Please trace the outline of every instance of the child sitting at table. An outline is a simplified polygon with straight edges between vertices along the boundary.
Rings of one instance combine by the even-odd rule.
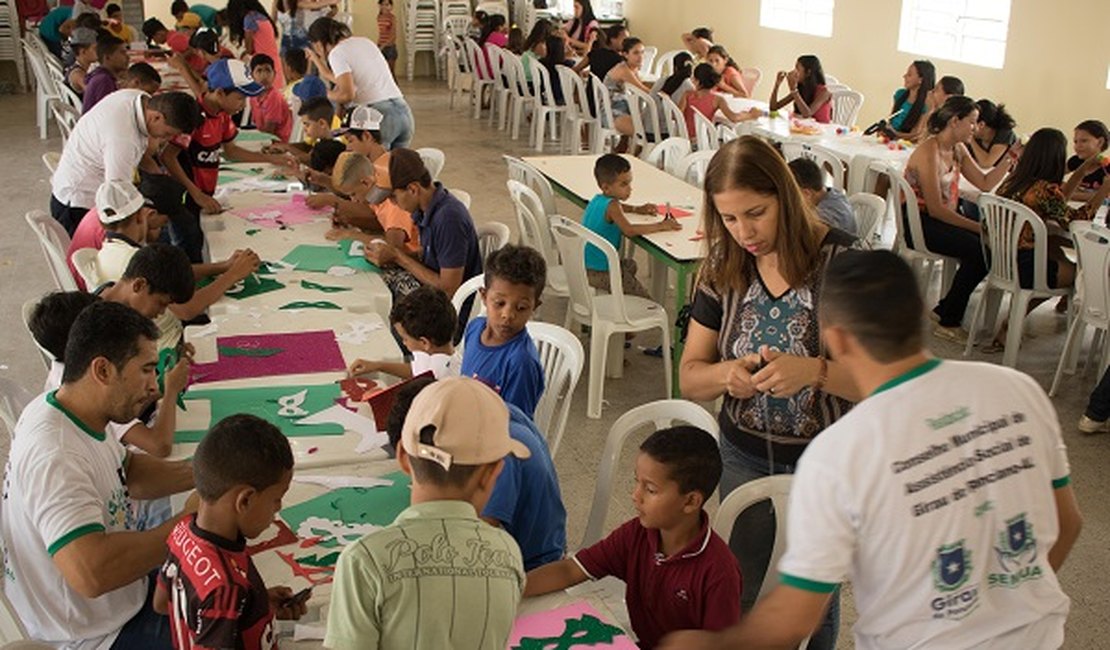
[[[430,371],[436,379],[459,375],[459,361],[455,354],[453,338],[457,322],[457,314],[448,296],[436,287],[423,286],[396,301],[390,313],[389,321],[397,336],[412,357],[411,362],[391,362],[357,359],[349,368],[349,375],[353,377],[381,372],[404,379],[408,379]]]
[[[97,37],[96,49],[99,66],[90,72],[85,80],[85,88],[82,97],[82,114],[86,114],[103,98],[118,89],[117,77],[127,70],[129,65],[129,57],[125,41],[105,33]]]
[[[635,461],[635,480],[632,497],[638,515],[615,530],[608,537],[559,561],[528,572],[524,596],[534,596],[561,590],[585,581],[614,576],[626,582],[625,596],[631,623],[641,648],[653,649],[666,634],[681,629],[722,630],[740,621],[740,596],[742,581],[737,561],[725,541],[714,532],[703,506],[716,489],[722,472],[722,462],[716,439],[705,431],[688,425],[659,430],[645,440]]]
[[[91,67],[97,60],[97,53],[95,41],[89,42],[80,42],[71,37],[72,46],[75,53],[75,62],[64,70],[65,81],[66,85],[80,96],[83,95],[87,76]]]
[[[158,576],[152,603],[155,612],[169,615],[175,645],[180,648],[240,648],[244,650],[270,650],[277,645],[274,618],[296,620],[305,614],[308,591],[303,596],[284,586],[267,588],[248,552],[247,540],[258,536],[271,525],[293,478],[293,455],[288,441],[277,427],[253,415],[237,414],[219,421],[199,444],[192,461],[196,490],[200,498],[197,512],[180,520],[167,540],[168,554]]]
[[[722,45],[714,45],[708,49],[706,61],[720,77],[715,89],[734,96],[744,98],[750,97],[750,92],[744,80],[739,66]]]
[[[298,110],[298,115],[303,127],[303,142],[287,142],[275,141],[266,147],[267,151],[291,153],[300,162],[304,163],[308,161],[313,145],[319,141],[332,138],[334,128],[335,110],[331,102],[325,97],[316,97],[303,102]]]
[[[146,39],[147,47],[157,47],[165,44],[169,33],[169,31],[161,21],[156,18],[148,18],[143,23],[141,30]]]
[[[340,156],[346,152],[346,146],[342,141],[335,139],[323,139],[316,142],[309,154],[308,169],[304,172],[303,180],[311,191],[331,190],[332,186],[331,179]]]
[[[109,33],[126,43],[134,42],[136,39],[135,31],[124,22],[124,17],[122,9],[120,5],[115,3],[109,3],[104,9],[106,20],[106,28]]]
[[[586,207],[582,224],[611,243],[619,256],[624,236],[632,237],[671,230],[681,230],[681,225],[672,217],[666,216],[659,222],[632,225],[625,216],[625,211],[645,215],[657,215],[656,204],[645,204],[638,206],[623,204],[632,194],[632,175],[630,162],[618,154],[602,154],[595,163],[594,176],[601,192],[593,197]],[[587,245],[585,256],[588,280],[591,286],[606,291],[610,291],[609,263],[603,252],[593,245]],[[637,266],[633,258],[620,259],[623,290],[625,294],[648,298],[649,294],[636,277]]]
[[[157,93],[161,88],[162,82],[162,78],[155,68],[148,63],[144,62],[138,62],[131,65],[125,73],[120,76],[119,83],[119,88],[125,88],[138,89],[151,95]]]
[[[480,296],[486,308],[486,315],[474,318],[466,327],[461,375],[481,380],[499,393],[505,401],[520,408],[528,417],[532,417],[544,390],[544,373],[535,344],[526,327],[534,312],[541,304],[541,295],[546,282],[546,264],[542,256],[532,248],[510,244],[491,253],[485,262],[484,288],[480,289]]]
[[[481,514],[482,519],[491,525],[508,531],[520,546],[525,572],[564,557],[566,546],[566,516],[556,471],[544,437],[531,419],[515,406],[507,404],[509,411],[509,434],[512,439],[521,443],[529,449],[530,457],[522,460],[511,456],[505,458],[504,467]],[[426,377],[419,377],[399,389],[385,424],[390,443],[394,450],[398,446],[404,421],[416,396],[437,380]]]
[[[215,214],[222,212],[223,208],[213,196],[217,185],[221,154],[233,162],[255,162],[285,165],[292,159],[282,154],[269,154],[251,151],[234,143],[239,131],[231,117],[244,109],[248,96],[257,96],[264,88],[251,78],[244,63],[235,59],[221,59],[212,63],[207,70],[207,90],[199,100],[204,120],[202,124],[190,134],[183,134],[166,145],[161,155],[161,160],[171,176],[185,187],[187,192],[185,207],[198,222],[200,213]]]
[[[526,446],[510,437],[510,412],[498,396],[479,381],[457,377],[437,381],[420,392],[412,402],[402,429],[396,457],[401,469],[412,478],[411,505],[389,526],[368,534],[343,549],[336,566],[324,646],[336,650],[363,650],[367,648],[401,648],[417,650],[438,650],[448,648],[506,648],[524,583],[521,553],[511,535],[482,521],[477,514],[486,507],[508,454],[526,460],[531,454]]]
[[[815,208],[818,217],[827,224],[854,236],[859,235],[853,208],[842,191],[834,187],[826,188],[824,170],[815,162],[807,158],[797,158],[787,164],[808,203]]]
[[[302,101],[302,105],[314,99],[327,96],[327,85],[317,74],[309,72],[307,57],[303,50],[295,48],[288,48],[282,55],[285,73],[288,77],[284,92],[287,99],[295,96]]]
[[[369,207],[372,213],[365,219],[358,216],[336,217],[335,222],[339,225],[353,226],[357,229],[339,229],[328,236],[353,237],[368,244],[377,239],[383,239],[391,245],[412,255],[419,254],[421,249],[418,231],[410,213],[402,209],[389,197],[388,177],[389,153],[385,153],[372,163],[365,155],[345,150],[338,158],[331,179],[331,184],[337,192],[346,195],[352,201]],[[413,289],[420,285],[416,283]]]
[[[759,108],[753,107],[747,111],[737,113],[732,111],[724,97],[714,92],[720,82],[720,74],[708,63],[697,64],[693,72],[694,90],[684,93],[678,103],[683,113],[691,140],[696,140],[696,127],[695,112],[700,113],[712,122],[718,110],[731,122],[739,122],[757,119],[763,114]]]
[[[250,67],[251,77],[264,88],[261,93],[250,98],[251,119],[260,131],[275,134],[282,142],[288,142],[293,127],[291,111],[281,92],[273,87],[274,73],[274,60],[267,54],[256,54],[251,58]]]

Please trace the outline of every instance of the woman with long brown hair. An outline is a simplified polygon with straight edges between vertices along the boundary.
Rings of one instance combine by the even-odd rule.
[[[773,474],[792,473],[807,443],[848,409],[859,397],[854,384],[834,360],[826,359],[818,333],[817,310],[824,267],[835,254],[851,247],[855,238],[820,222],[806,203],[782,155],[760,139],[746,135],[722,147],[709,164],[705,181],[704,220],[708,253],[701,270],[686,345],[679,370],[682,395],[697,402],[725,398],[719,417],[724,472],[721,481],[721,498],[744,483]],[[741,605],[746,609],[753,604],[773,547],[774,520],[765,508],[751,508],[740,517],[731,545],[738,554],[746,584]],[[839,607],[833,605],[825,625],[811,640],[810,648],[834,648]]]

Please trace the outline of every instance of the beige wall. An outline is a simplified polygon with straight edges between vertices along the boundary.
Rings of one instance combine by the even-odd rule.
[[[624,5],[632,33],[664,51],[681,47],[680,33],[699,26],[711,26],[716,41],[724,45],[742,66],[758,66],[765,74],[754,94],[763,100],[770,97],[776,70],[789,69],[798,55],[812,53],[819,56],[826,71],[866,96],[859,123],[864,126],[890,113],[892,92],[901,85],[901,75],[916,56],[896,50],[902,2],[895,0],[836,0],[832,38],[824,38],[759,27],[759,0],[625,0]],[[1019,132],[1030,133],[1040,126],[1056,126],[1070,135],[1075,123],[1093,116],[1110,122],[1110,90],[1106,89],[1107,67],[1110,62],[1110,40],[1106,34],[1107,0],[1013,0],[1004,69],[999,70],[934,59],[939,75],[949,74],[961,77],[970,96],[1006,102],[1017,120]]]

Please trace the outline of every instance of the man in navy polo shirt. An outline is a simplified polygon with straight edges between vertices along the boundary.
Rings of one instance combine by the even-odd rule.
[[[434,183],[419,154],[410,149],[401,148],[385,153],[385,162],[380,158],[376,167],[388,170],[389,179],[378,179],[378,185],[391,187],[394,201],[403,209],[411,212],[419,233],[423,259],[417,259],[383,241],[367,246],[366,257],[378,266],[398,266],[408,272],[422,284],[437,287],[451,297],[463,282],[482,273],[482,262],[478,247],[478,238],[473,221],[466,207],[438,182]],[[459,314],[461,323],[465,323],[469,312],[469,305],[464,305]]]

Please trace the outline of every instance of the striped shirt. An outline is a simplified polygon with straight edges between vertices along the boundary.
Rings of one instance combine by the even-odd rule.
[[[377,17],[378,33],[378,45],[381,47],[395,45],[396,40],[394,15],[391,13],[379,12]]]

